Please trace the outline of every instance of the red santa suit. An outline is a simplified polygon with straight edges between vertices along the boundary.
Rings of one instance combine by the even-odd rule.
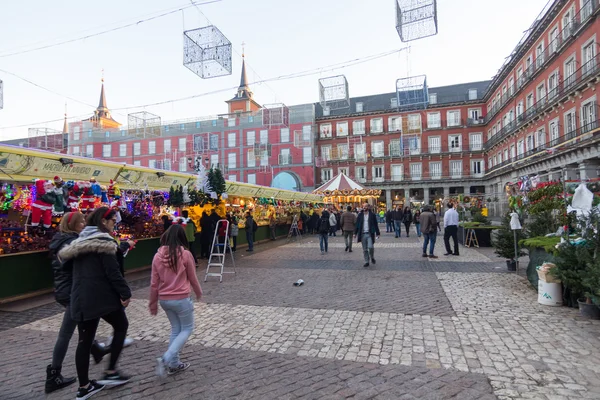
[[[55,188],[53,182],[39,179],[35,181],[36,193],[36,197],[31,206],[32,218],[31,226],[38,226],[41,220],[44,227],[48,229],[51,225],[52,211],[56,197]]]
[[[93,211],[95,208],[95,197],[91,182],[79,182],[79,189],[82,190],[81,205],[81,209],[83,212],[88,211]]]

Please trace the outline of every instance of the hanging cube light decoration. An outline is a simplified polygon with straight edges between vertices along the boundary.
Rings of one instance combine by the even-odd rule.
[[[425,75],[423,75],[397,79],[396,84],[397,105],[399,109],[406,110],[422,109],[427,107],[429,99],[428,93],[428,89]]]
[[[217,27],[212,25],[210,26],[184,31],[184,54],[183,65],[199,76],[204,79],[217,77],[231,75],[232,71],[232,48],[231,43],[221,32]]]
[[[28,128],[28,147],[43,150],[57,152],[61,152],[65,147],[64,135],[62,131],[48,128]]]
[[[407,42],[435,35],[438,33],[437,14],[437,4],[436,0],[396,0],[396,28],[402,42]]]
[[[285,104],[281,103],[271,104],[263,105],[262,113],[263,115],[263,125],[264,125],[270,128],[277,127],[289,127],[289,108]]]
[[[327,108],[330,110],[334,110],[348,108],[350,107],[350,103],[348,85],[348,81],[344,75],[335,76],[319,79],[319,93],[320,103],[323,108]]]
[[[3,82],[4,81],[0,80],[0,110],[3,109]]]
[[[133,113],[128,114],[128,125],[129,135],[140,137],[157,137],[161,135],[161,117],[157,115],[144,111]]]

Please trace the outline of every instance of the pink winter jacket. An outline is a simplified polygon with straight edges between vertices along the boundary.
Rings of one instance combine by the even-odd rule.
[[[151,311],[156,312],[158,305],[158,300],[178,300],[187,298],[190,294],[190,285],[193,290],[198,300],[202,295],[202,290],[196,275],[195,263],[192,254],[187,250],[181,246],[181,254],[178,260],[177,270],[175,273],[169,266],[169,258],[168,247],[162,246],[154,256],[152,264],[152,270],[149,307]]]

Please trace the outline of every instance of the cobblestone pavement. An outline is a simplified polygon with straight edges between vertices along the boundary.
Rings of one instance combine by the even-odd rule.
[[[393,399],[600,399],[600,322],[581,319],[575,310],[539,306],[536,293],[523,278],[506,272],[504,261],[492,258],[489,251],[461,248],[461,256],[431,260],[422,258],[418,238],[397,238],[385,233],[376,245],[377,264],[363,269],[362,250],[354,243],[354,253],[344,252],[343,237],[330,238],[330,252],[322,256],[313,236],[263,251],[236,254],[236,275],[226,275],[222,284],[213,278],[203,284],[205,296],[195,309],[196,328],[181,357],[193,363],[191,369],[180,375],[159,381],[153,376],[154,358],[167,348],[169,324],[163,312],[152,318],[147,311],[147,280],[136,281],[134,298],[127,311],[130,318],[129,335],[138,340],[125,351],[120,366],[135,377],[129,385],[99,394],[96,398],[188,398],[211,399],[240,398],[267,399],[289,398],[324,399],[360,398]],[[0,332],[0,370],[8,372],[0,377],[0,398],[42,398],[43,369],[48,360],[62,318],[51,305],[33,312],[39,319],[24,318],[22,326]],[[73,376],[73,346],[67,355],[65,371]],[[66,389],[47,398],[55,399],[72,398],[74,390]],[[103,337],[111,333],[103,323],[98,334]],[[307,283],[301,287],[291,286],[300,277]],[[100,375],[101,367],[92,367],[92,376]]]

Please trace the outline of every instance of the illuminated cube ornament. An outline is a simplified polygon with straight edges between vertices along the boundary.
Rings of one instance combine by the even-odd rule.
[[[396,28],[402,42],[408,42],[438,34],[437,13],[437,5],[436,0],[396,0]]]
[[[206,27],[184,31],[184,56],[183,63],[186,67],[199,76],[204,79],[217,77],[231,75],[232,71],[232,48],[231,43],[220,31],[217,27],[211,25]]]
[[[63,151],[66,147],[65,143],[66,139],[62,131],[48,128],[28,128],[28,147],[43,150],[57,152]]]
[[[327,108],[330,110],[334,110],[348,108],[350,107],[350,103],[348,85],[348,81],[344,75],[340,75],[338,76],[328,77],[319,79],[319,93],[320,103],[323,108]]]
[[[263,105],[262,113],[263,115],[263,125],[270,127],[289,127],[289,108],[281,103],[277,104],[273,104]]]
[[[128,114],[128,127],[129,135],[140,137],[156,137],[161,135],[161,117],[157,115],[145,111]]]
[[[3,109],[3,82],[4,81],[0,80],[0,110]]]
[[[428,89],[425,75],[417,76],[397,79],[396,83],[397,103],[399,109],[419,109],[426,108],[428,103]]]

